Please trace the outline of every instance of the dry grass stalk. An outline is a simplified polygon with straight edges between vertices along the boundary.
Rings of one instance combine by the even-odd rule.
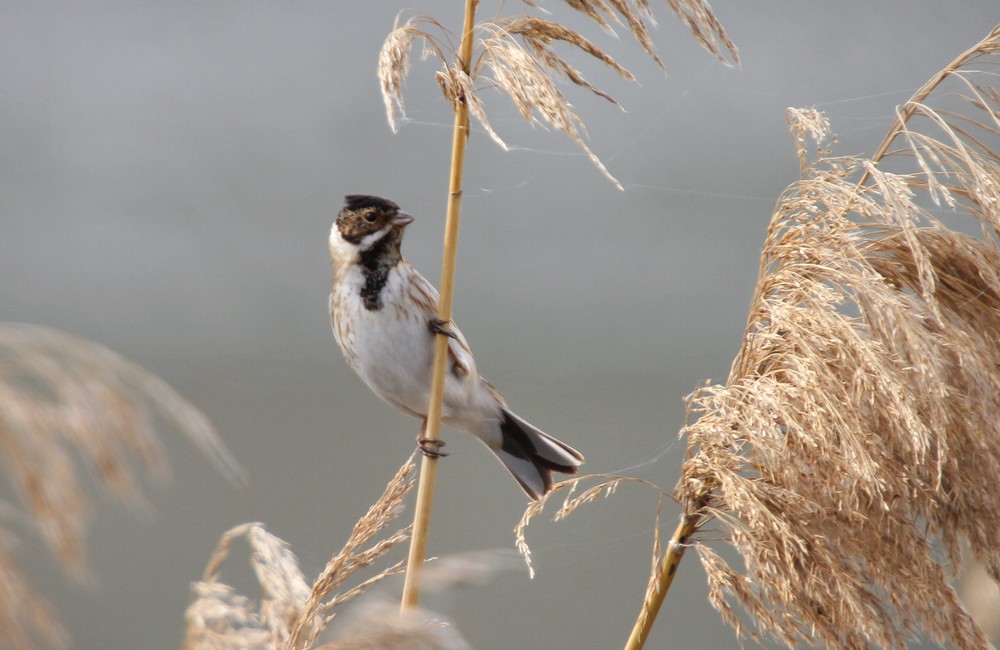
[[[409,51],[418,38],[425,44],[423,55],[439,58],[444,66],[437,74],[438,83],[449,102],[458,110],[464,105],[499,146],[506,149],[506,145],[490,124],[475,82],[484,81],[508,95],[526,120],[551,127],[568,135],[602,173],[620,188],[621,186],[585,142],[586,128],[558,86],[563,79],[618,105],[612,96],[587,81],[582,74],[553,49],[560,43],[598,60],[627,80],[634,80],[633,74],[616,62],[609,54],[579,33],[556,22],[529,15],[513,18],[499,18],[479,23],[474,28],[479,50],[475,57],[462,59],[469,65],[456,65],[451,58],[456,58],[449,33],[435,20],[424,16],[414,17],[396,26],[384,42],[379,58],[378,73],[389,122],[394,131],[405,110],[402,87],[410,66]],[[613,22],[622,24],[659,66],[664,66],[655,52],[648,28],[654,19],[647,0],[568,0],[566,4],[590,18],[607,31]],[[697,41],[722,62],[738,64],[738,53],[708,4],[701,0],[668,0],[668,4],[682,22],[689,27]],[[539,6],[533,2],[525,2],[531,9]]]
[[[534,578],[534,570],[531,560],[531,551],[527,539],[527,527],[532,520],[543,512],[548,503],[555,495],[565,491],[563,503],[553,516],[553,521],[559,521],[569,516],[579,507],[597,500],[601,496],[610,497],[622,483],[635,483],[651,488],[660,493],[661,501],[664,496],[668,496],[664,490],[642,479],[608,474],[589,474],[556,483],[551,490],[540,499],[529,504],[514,529],[516,546],[528,568],[530,577]],[[658,525],[654,534],[654,559],[658,552]],[[576,491],[583,483],[597,481],[594,485],[588,487],[576,495]],[[659,519],[659,505],[656,512]]]
[[[143,502],[140,482],[132,465],[161,478],[169,475],[169,466],[156,432],[163,424],[188,436],[229,478],[240,481],[243,472],[224,446],[206,417],[160,379],[106,348],[43,326],[2,322],[0,326],[0,458],[28,516],[38,528],[45,543],[71,573],[82,580],[88,576],[83,542],[90,517],[90,503],[78,472],[76,456],[105,489],[118,500],[133,505]],[[64,637],[39,598],[32,594],[4,544],[0,549],[0,563],[6,588],[0,591],[0,637],[14,647],[26,647],[27,627],[53,630],[46,640],[57,646]]]
[[[956,60],[904,106],[876,159],[830,158],[823,150],[781,198],[770,226],[743,344],[725,384],[698,389],[690,400],[696,421],[683,430],[690,448],[676,492],[687,510],[713,520],[742,558],[742,566],[731,566],[704,541],[694,542],[709,578],[710,600],[740,635],[755,636],[732,606],[740,603],[758,630],[784,643],[846,648],[902,648],[916,634],[961,648],[988,648],[984,634],[965,611],[950,582],[961,562],[963,542],[995,581],[1000,580],[1000,504],[990,478],[1000,474],[1000,320],[1000,156],[1000,99],[985,68],[998,62],[1000,29]],[[789,112],[800,153],[805,134],[829,131],[818,113]],[[941,208],[980,226],[980,238],[951,229],[934,215]],[[953,109],[956,94],[965,99],[962,110]]]
[[[400,572],[401,564],[395,565],[339,596],[333,595],[353,573],[372,564],[390,551],[393,547],[409,538],[410,530],[409,526],[379,540],[368,548],[362,548],[391,523],[401,513],[405,498],[413,486],[412,474],[416,468],[411,456],[388,484],[382,496],[355,525],[351,535],[340,552],[331,559],[315,582],[311,592],[296,619],[290,635],[283,646],[289,650],[310,647],[323,627],[332,619],[331,609],[383,578]]]
[[[191,586],[196,597],[186,612],[187,627],[185,645],[188,650],[226,648],[312,648],[318,636],[334,617],[331,610],[363,592],[369,586],[400,571],[399,563],[338,593],[348,579],[381,558],[408,535],[408,529],[402,529],[365,547],[397,517],[413,484],[412,474],[415,467],[410,457],[390,482],[381,497],[357,523],[344,547],[328,563],[310,588],[294,556],[283,541],[266,531],[261,523],[252,523],[235,527],[224,534],[212,555],[201,580]],[[251,564],[261,589],[261,600],[257,602],[237,593],[232,587],[220,582],[220,567],[229,554],[232,541],[243,536],[249,542]]]
[[[691,536],[697,530],[701,515],[695,512],[686,512],[681,515],[679,523],[667,545],[666,551],[661,555],[661,549],[659,531],[659,507],[657,514],[652,562],[653,566],[640,613],[625,646],[625,650],[639,650],[643,648],[651,632],[659,611],[672,583]]]

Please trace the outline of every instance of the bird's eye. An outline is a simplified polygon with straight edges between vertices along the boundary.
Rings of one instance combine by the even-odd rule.
[[[376,213],[374,211],[370,211],[363,214],[363,217],[367,222],[372,223],[376,221],[377,217]]]

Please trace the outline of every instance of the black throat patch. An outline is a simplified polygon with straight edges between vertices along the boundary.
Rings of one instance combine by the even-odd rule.
[[[359,254],[360,263],[365,280],[364,284],[360,291],[360,296],[365,308],[371,312],[383,308],[382,291],[388,280],[389,273],[401,260],[400,250],[401,230],[393,229],[369,248]]]

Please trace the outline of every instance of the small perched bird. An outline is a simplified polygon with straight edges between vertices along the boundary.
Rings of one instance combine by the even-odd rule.
[[[329,244],[334,274],[329,306],[334,334],[349,365],[380,398],[407,414],[425,420],[417,439],[423,454],[437,457],[445,455],[440,449],[444,442],[424,438],[431,380],[435,334],[447,334],[449,367],[446,375],[442,419],[450,427],[473,434],[487,444],[532,499],[539,499],[552,488],[552,472],[575,474],[585,458],[577,451],[536,428],[510,411],[503,397],[481,376],[465,339],[457,328],[437,319],[438,291],[401,256],[400,247],[404,230],[414,219],[391,201],[374,196],[349,195],[331,230]]]

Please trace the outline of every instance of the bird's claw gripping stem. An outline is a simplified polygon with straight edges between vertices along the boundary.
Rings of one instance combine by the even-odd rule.
[[[442,451],[439,449],[445,445],[445,441],[438,439],[421,436],[417,438],[418,447],[425,456],[436,459],[448,456],[448,453]]]
[[[429,328],[433,334],[442,334],[458,341],[458,335],[448,326],[450,321],[434,318],[433,318],[428,321]]]

